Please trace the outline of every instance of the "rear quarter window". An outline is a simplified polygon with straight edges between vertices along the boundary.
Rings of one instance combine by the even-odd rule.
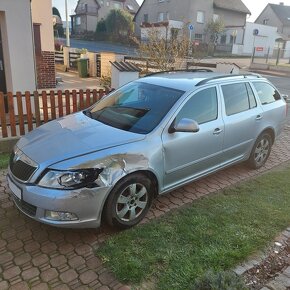
[[[278,91],[271,85],[267,83],[259,82],[253,82],[253,84],[257,92],[259,98],[263,106],[264,105],[269,104],[281,99],[281,97]]]

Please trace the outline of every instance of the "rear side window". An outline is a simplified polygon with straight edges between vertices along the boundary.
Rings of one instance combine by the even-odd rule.
[[[247,83],[235,83],[237,84],[223,85],[222,88],[225,104],[226,113],[228,116],[242,112],[250,109],[256,107],[256,101],[252,90],[249,84]]]
[[[274,87],[267,83],[259,82],[253,82],[253,84],[256,90],[260,100],[262,104],[263,105],[275,102],[276,101],[281,99],[281,97],[277,90]]]
[[[212,88],[205,89],[199,92],[192,96],[188,102],[186,103],[178,114],[176,120],[177,124],[182,118],[186,118],[194,120],[199,124],[209,122],[217,119],[218,113],[217,95],[216,88],[212,86]]]

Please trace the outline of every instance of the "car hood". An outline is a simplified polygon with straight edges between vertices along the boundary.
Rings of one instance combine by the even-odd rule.
[[[88,117],[81,112],[80,112],[50,122],[34,130],[23,137],[20,140],[17,144],[17,147],[38,164],[45,163],[50,165],[57,162],[67,159],[109,148],[134,142],[144,139],[144,135],[138,134],[117,129],[99,122]]]

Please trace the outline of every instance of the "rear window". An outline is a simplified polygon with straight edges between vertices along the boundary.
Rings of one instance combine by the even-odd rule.
[[[263,106],[264,105],[269,104],[281,99],[281,97],[277,90],[274,87],[267,83],[259,82],[253,82],[253,84],[257,92],[259,98]]]

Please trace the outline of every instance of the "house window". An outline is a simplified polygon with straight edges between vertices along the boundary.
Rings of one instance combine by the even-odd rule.
[[[134,9],[132,5],[127,5],[127,9],[132,12],[134,12]]]
[[[110,2],[108,0],[106,3],[107,7],[111,6],[110,5]]]
[[[81,25],[81,17],[79,16],[77,17],[76,18],[76,25]]]
[[[204,23],[205,21],[205,12],[203,11],[197,11],[197,23]]]
[[[202,41],[203,35],[201,34],[195,34],[195,40],[199,40]]]
[[[225,34],[221,36],[220,43],[222,44],[226,44],[227,36]]]
[[[41,42],[41,37],[40,24],[36,23],[33,23],[34,40],[35,48],[35,55],[37,56],[41,56],[42,51]]]
[[[164,0],[158,0],[159,3],[166,1]]]
[[[219,20],[219,15],[217,14],[213,14],[213,20],[214,22]]]
[[[100,2],[101,7],[102,6],[104,5],[104,1],[102,0]]]
[[[263,22],[264,25],[267,25],[268,24],[268,20],[270,19],[264,19]]]
[[[144,14],[144,22],[147,23],[149,22],[149,18],[148,14]]]
[[[175,28],[171,28],[171,38],[172,40],[176,40],[178,36],[179,30],[180,29]]]
[[[119,10],[117,9],[121,9],[121,4],[119,3],[114,3],[114,9]]]
[[[159,13],[158,14],[158,20],[156,21],[160,22],[165,21],[169,19],[169,13],[167,12],[161,12]]]

